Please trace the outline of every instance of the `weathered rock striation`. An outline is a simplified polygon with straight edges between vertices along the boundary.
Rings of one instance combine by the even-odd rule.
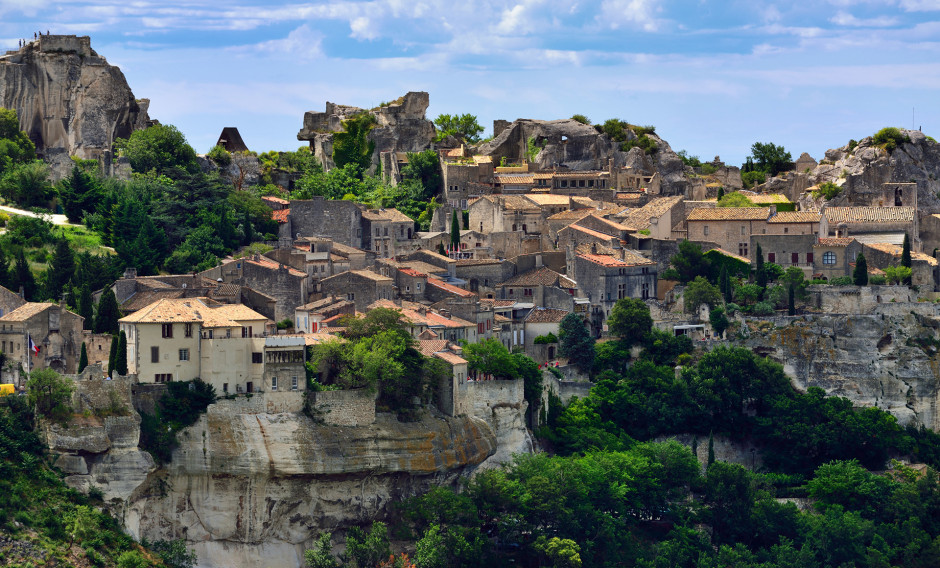
[[[125,527],[135,536],[151,539],[186,538],[197,552],[200,567],[243,566],[302,566],[302,552],[322,530],[340,529],[382,517],[391,502],[428,490],[429,486],[452,483],[496,452],[497,440],[491,428],[480,419],[469,417],[448,418],[426,412],[418,423],[399,423],[393,415],[379,414],[374,425],[342,427],[317,424],[303,414],[241,414],[234,400],[215,403],[197,423],[180,434],[180,444],[170,464],[156,471],[126,500],[122,511]]]
[[[30,42],[18,50],[6,52],[0,59],[0,106],[18,111],[21,127],[36,145],[38,153],[53,165],[56,172],[69,163],[69,155],[85,159],[99,159],[109,153],[115,138],[128,136],[147,121],[146,105],[136,100],[119,68],[110,64],[90,47],[90,37],[47,35]]]
[[[365,112],[372,114],[376,119],[377,125],[369,131],[368,137],[375,145],[372,162],[374,168],[380,164],[380,155],[384,152],[419,152],[430,148],[436,133],[433,123],[426,119],[426,111],[429,104],[429,96],[427,92],[410,92],[402,97],[390,103],[369,110],[327,102],[325,112],[310,111],[305,113],[302,127],[297,136],[298,140],[309,142],[313,152],[321,161],[325,169],[329,170],[335,166],[333,159],[333,134],[344,130],[343,121]]]

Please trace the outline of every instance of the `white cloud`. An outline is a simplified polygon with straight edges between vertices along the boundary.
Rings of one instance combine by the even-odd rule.
[[[45,9],[48,4],[48,0],[0,0],[0,15],[15,12],[20,12],[28,16],[33,16]]]
[[[372,40],[377,38],[379,34],[375,24],[371,18],[362,16],[350,20],[351,37],[358,39]]]
[[[905,10],[910,12],[933,11],[940,11],[940,0],[900,0],[899,5]]]
[[[832,18],[830,18],[830,22],[840,26],[853,27],[887,27],[897,25],[898,19],[894,17],[885,16],[863,19],[858,18],[848,12],[840,11]]]
[[[323,56],[322,45],[323,35],[311,29],[308,25],[304,24],[289,33],[286,38],[266,41],[250,47],[259,51],[274,54],[286,54],[304,60],[310,60],[319,58]],[[243,47],[238,51],[245,51]]]
[[[639,28],[649,32],[657,31],[661,26],[663,22],[658,19],[656,14],[661,11],[658,0],[603,0],[600,7],[600,12],[597,17],[597,21],[614,29],[619,29],[620,27]]]

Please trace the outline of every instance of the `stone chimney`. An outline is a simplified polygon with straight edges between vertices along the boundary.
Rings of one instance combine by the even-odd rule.
[[[133,267],[127,267],[124,272],[123,278],[126,279],[136,279],[137,277],[137,269]]]

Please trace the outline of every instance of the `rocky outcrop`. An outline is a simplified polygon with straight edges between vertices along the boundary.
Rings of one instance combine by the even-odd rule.
[[[819,387],[831,394],[848,398],[857,406],[875,406],[894,414],[902,424],[914,422],[936,430],[940,427],[937,404],[940,393],[940,358],[937,353],[937,327],[940,323],[940,310],[932,303],[892,303],[888,302],[856,313],[838,313],[779,318],[764,322],[748,320],[742,328],[744,345],[783,364],[785,371],[797,389],[805,391],[808,387]]]
[[[237,414],[228,400],[211,405],[199,422],[179,434],[180,445],[170,464],[152,474],[126,501],[122,511],[125,527],[139,539],[186,538],[198,554],[200,567],[245,566],[302,566],[302,552],[322,530],[340,529],[382,517],[391,502],[420,493],[433,485],[454,483],[460,475],[466,474],[496,452],[498,439],[485,421],[470,417],[451,418],[426,412],[418,423],[399,423],[393,415],[379,413],[373,425],[343,427],[318,424],[302,414]]]
[[[109,153],[116,138],[129,136],[136,126],[146,123],[146,104],[143,108],[135,98],[120,68],[111,65],[91,48],[88,36],[42,36],[16,51],[10,51],[0,58],[0,106],[17,110],[21,127],[36,145],[38,153],[53,164],[56,171],[69,166],[69,155],[85,159],[99,159]]]
[[[510,162],[519,162],[527,158],[527,151],[538,149],[531,164],[534,170],[549,170],[560,167],[576,170],[607,170],[611,168],[630,168],[636,174],[656,177],[660,192],[665,195],[685,195],[691,187],[686,166],[666,142],[654,134],[647,134],[655,142],[657,151],[649,155],[639,148],[632,148],[627,153],[620,150],[618,144],[592,126],[570,119],[548,121],[528,119],[519,119],[507,125],[501,120],[498,136],[476,148],[479,154],[491,156],[497,164],[503,158]],[[628,140],[636,139],[636,135],[628,129],[625,133]]]
[[[430,148],[436,133],[433,123],[426,119],[426,111],[429,104],[429,95],[425,92],[410,92],[398,99],[369,110],[327,102],[325,112],[308,111],[304,116],[303,126],[297,136],[298,140],[309,142],[313,152],[321,161],[326,170],[333,168],[333,133],[343,132],[343,121],[365,112],[372,114],[376,119],[376,126],[370,130],[368,137],[375,145],[373,156],[373,169],[380,164],[380,155],[384,152],[418,152]]]

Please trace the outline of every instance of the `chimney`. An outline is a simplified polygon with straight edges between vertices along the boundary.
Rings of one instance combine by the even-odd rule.
[[[771,204],[770,207],[770,217],[772,217],[776,215],[777,213],[777,208],[775,204]]]
[[[597,243],[595,242],[593,242],[591,246],[591,253],[593,254],[597,254]]]
[[[125,279],[136,279],[137,275],[137,269],[133,267],[127,267],[125,270],[123,277]]]

